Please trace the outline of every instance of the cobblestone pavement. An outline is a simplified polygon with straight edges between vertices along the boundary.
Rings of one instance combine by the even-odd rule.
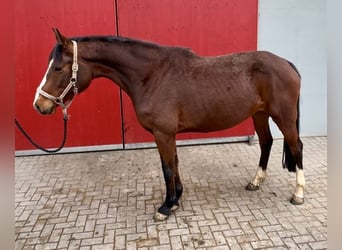
[[[164,222],[155,222],[152,215],[163,201],[165,190],[157,149],[117,151],[26,157],[16,157],[16,190],[15,205],[16,249],[163,249],[327,249],[327,137],[309,137],[304,139],[304,168],[306,176],[306,192],[305,203],[300,206],[290,205],[289,200],[295,187],[295,174],[283,169],[281,165],[282,149],[282,140],[274,140],[266,181],[257,192],[246,191],[244,187],[254,176],[257,166],[260,151],[257,144],[250,146],[246,143],[235,143],[210,145],[177,147],[180,163],[180,172],[184,187],[184,191],[180,208]]]

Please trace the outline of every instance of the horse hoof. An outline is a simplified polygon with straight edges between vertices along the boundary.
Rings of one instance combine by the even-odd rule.
[[[297,205],[302,205],[304,202],[304,198],[295,196],[296,195],[293,195],[290,201],[292,203],[290,204]]]
[[[154,217],[153,217],[155,221],[165,221],[168,217],[168,215],[165,215],[157,211],[154,215]]]
[[[246,190],[251,191],[257,191],[259,188],[259,186],[255,185],[252,183],[248,183],[248,184],[245,188]]]

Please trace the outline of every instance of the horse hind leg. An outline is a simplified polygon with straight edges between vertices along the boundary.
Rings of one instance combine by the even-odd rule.
[[[299,137],[299,117],[297,116],[296,120],[294,119],[289,120],[285,121],[285,119],[273,119],[278,126],[284,136],[283,157],[283,167],[288,169],[288,171],[292,172],[296,172],[296,186],[295,191],[291,198],[290,202],[295,205],[300,205],[304,203],[304,197],[305,179],[303,169],[303,144]],[[291,117],[289,116],[281,116],[284,117]]]
[[[262,112],[257,112],[253,117],[254,126],[257,134],[259,138],[259,142],[261,153],[259,163],[255,176],[251,182],[250,181],[246,187],[246,190],[251,191],[255,191],[259,189],[259,185],[265,180],[266,176],[266,171],[270,153],[273,142],[273,139],[270,130],[268,121],[269,117],[266,113]]]
[[[304,203],[304,197],[305,179],[303,169],[303,162],[302,164],[303,158],[302,154],[303,148],[303,144],[299,138],[298,135],[294,136],[288,136],[284,135],[284,146],[283,163],[283,167],[288,169],[291,172],[296,172],[296,186],[295,191],[290,200],[291,203],[295,205],[300,205]]]

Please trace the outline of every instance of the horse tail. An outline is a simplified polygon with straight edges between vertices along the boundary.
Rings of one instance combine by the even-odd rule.
[[[289,64],[295,71],[298,75],[301,80],[301,76],[298,69],[297,68],[292,62],[288,61],[287,61]]]
[[[289,172],[296,172],[296,163],[295,159],[292,154],[290,148],[288,144],[284,138],[283,149],[283,157],[282,162],[283,168],[287,168]],[[298,96],[297,105],[297,110],[296,127],[298,135],[299,137],[300,118],[300,99]],[[300,79],[301,77],[301,76],[298,70],[294,64],[288,61],[288,62],[293,69],[295,70],[299,77]]]

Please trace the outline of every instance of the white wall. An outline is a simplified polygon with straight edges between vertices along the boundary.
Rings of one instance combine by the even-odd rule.
[[[272,52],[293,62],[299,70],[302,76],[301,100],[300,135],[307,136],[327,135],[327,69],[326,65],[327,61],[326,54],[326,0],[259,0],[258,43],[258,50],[267,50]],[[272,122],[271,127],[272,133],[275,138],[282,136],[276,125]]]

